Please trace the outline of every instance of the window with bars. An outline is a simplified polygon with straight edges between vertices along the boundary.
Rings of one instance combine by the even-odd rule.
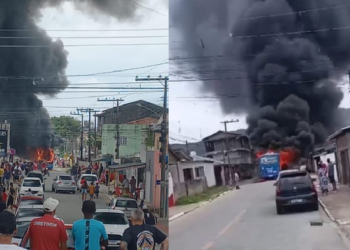
[[[127,145],[127,137],[125,137],[121,136],[120,139],[120,145]]]

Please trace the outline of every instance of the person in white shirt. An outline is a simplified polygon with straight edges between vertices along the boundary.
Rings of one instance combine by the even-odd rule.
[[[15,234],[17,232],[15,215],[8,211],[4,211],[0,213],[0,249],[3,250],[26,250],[13,244],[12,243],[12,239]]]
[[[236,189],[240,189],[239,182],[240,179],[238,174],[236,171],[234,175],[236,185]]]
[[[129,191],[129,180],[128,180],[126,175],[124,175],[123,185],[124,193],[128,193]]]

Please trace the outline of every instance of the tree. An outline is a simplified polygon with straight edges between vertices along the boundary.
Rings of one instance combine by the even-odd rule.
[[[61,136],[61,137],[74,136],[79,136],[81,132],[81,122],[78,120],[70,116],[61,116],[59,117],[51,117],[51,122],[54,126],[55,133]]]

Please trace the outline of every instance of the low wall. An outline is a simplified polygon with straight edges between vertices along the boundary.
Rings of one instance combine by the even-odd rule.
[[[173,187],[174,193],[174,198],[175,204],[178,199],[183,197],[190,196],[202,193],[206,191],[207,191],[208,187],[207,188],[207,183],[205,178],[200,178],[202,179],[197,179],[179,183],[174,184],[174,189]]]

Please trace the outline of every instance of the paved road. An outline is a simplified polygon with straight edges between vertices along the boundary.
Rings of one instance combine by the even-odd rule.
[[[81,193],[76,192],[76,194],[66,193],[56,193],[51,191],[51,187],[53,182],[54,177],[63,172],[50,171],[50,176],[45,180],[46,190],[45,195],[45,199],[51,197],[59,200],[60,204],[57,209],[57,216],[62,219],[68,224],[72,224],[76,220],[83,218],[83,215],[81,211],[82,202],[81,197]],[[106,204],[108,199],[103,195],[101,193],[99,198],[95,200],[97,208],[107,208]]]
[[[337,229],[335,225],[329,221],[323,211],[315,212],[302,211],[280,215],[276,214],[274,199],[274,188],[272,182],[261,183],[244,186],[241,190],[234,191],[176,220],[170,222],[170,249],[194,250],[192,249],[205,250],[293,250],[297,249],[318,250],[327,250],[332,249],[343,250],[347,249],[337,233]],[[319,227],[310,227],[310,221],[323,221],[323,226]]]

